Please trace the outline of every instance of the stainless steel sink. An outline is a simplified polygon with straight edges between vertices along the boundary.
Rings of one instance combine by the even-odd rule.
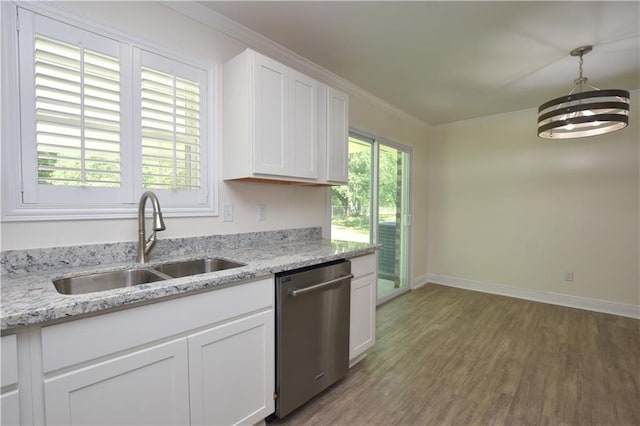
[[[54,286],[59,293],[67,295],[73,295],[104,291],[119,288],[160,281],[169,278],[160,275],[149,269],[133,269],[100,273],[64,278],[53,281]]]
[[[208,258],[206,259],[201,259],[181,262],[165,263],[154,268],[160,272],[175,278],[229,269],[244,266],[247,264],[216,258]]]
[[[177,278],[245,266],[245,264],[217,258],[208,258],[181,262],[170,262],[151,268],[140,268],[75,276],[54,280],[53,283],[58,293],[69,295],[75,295],[95,292],[99,292],[126,287],[155,282],[173,278]]]

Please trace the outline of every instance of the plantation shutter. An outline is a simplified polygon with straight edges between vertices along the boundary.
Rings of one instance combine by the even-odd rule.
[[[24,185],[23,202],[58,204],[119,202],[122,198],[122,186],[127,183],[122,166],[122,123],[121,44],[109,38],[20,9],[21,32],[19,33],[22,98],[23,178]]]
[[[204,116],[204,109],[206,93],[206,71],[145,51],[140,49],[140,131],[141,151],[140,155],[142,188],[166,192],[164,199],[171,198],[175,203],[191,200],[196,203],[206,201],[204,186],[205,171],[202,166],[206,148],[202,142],[206,131]]]
[[[10,152],[21,159],[15,170],[21,174],[15,193],[16,217],[102,217],[113,214],[125,217],[135,210],[140,196],[146,189],[156,192],[164,211],[185,215],[209,214],[215,211],[216,191],[212,157],[215,149],[207,147],[209,127],[212,123],[207,110],[212,94],[208,85],[208,70],[141,49],[130,42],[115,40],[109,32],[82,28],[18,7],[18,30],[20,102],[20,148]]]
[[[118,58],[101,54],[79,46],[74,46],[36,33],[35,41],[36,144],[37,148],[38,184],[119,187],[121,183],[120,160],[120,78]]]

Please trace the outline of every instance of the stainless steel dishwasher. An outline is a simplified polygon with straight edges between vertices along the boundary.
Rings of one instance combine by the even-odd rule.
[[[282,418],[344,376],[349,370],[350,281],[353,276],[351,272],[351,263],[347,260],[340,260],[315,266],[276,274],[276,416]]]

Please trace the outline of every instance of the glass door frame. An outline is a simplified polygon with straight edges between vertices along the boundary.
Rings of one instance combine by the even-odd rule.
[[[370,233],[370,244],[376,244],[379,240],[378,230],[379,226],[379,167],[380,145],[384,145],[404,153],[408,156],[407,165],[408,171],[402,176],[403,194],[403,203],[405,203],[407,212],[402,215],[403,227],[402,225],[403,234],[401,240],[405,244],[400,250],[407,255],[401,257],[401,269],[406,281],[405,285],[381,298],[376,297],[377,305],[384,303],[411,289],[411,272],[412,258],[411,254],[412,240],[412,198],[411,194],[413,177],[413,155],[412,148],[384,139],[356,129],[351,128],[348,136],[370,144],[372,153],[371,174],[371,192],[369,233]],[[331,205],[331,191],[328,191],[328,222],[328,228],[330,233],[332,220]]]
[[[411,288],[411,247],[412,207],[411,187],[413,166],[412,162],[413,156],[411,148],[382,138],[369,137],[375,141],[373,146],[374,156],[374,160],[373,171],[374,175],[373,190],[376,193],[372,210],[374,210],[371,222],[373,229],[373,241],[377,243],[379,240],[379,210],[378,206],[379,200],[379,193],[380,149],[381,145],[392,148],[407,155],[407,165],[408,171],[403,173],[401,185],[403,186],[402,197],[402,202],[406,207],[407,212],[403,213],[400,220],[402,221],[402,234],[401,241],[403,245],[400,249],[405,255],[401,256],[400,267],[401,271],[400,276],[406,280],[405,285],[389,293],[383,297],[377,299],[377,305],[382,304],[410,290]],[[363,134],[356,131],[351,132],[356,136]]]

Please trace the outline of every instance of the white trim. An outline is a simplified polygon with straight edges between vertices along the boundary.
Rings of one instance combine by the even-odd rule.
[[[0,91],[2,95],[0,99],[0,124],[1,136],[0,140],[1,180],[1,204],[3,217],[9,214],[9,206],[17,206],[21,201],[22,183],[20,177],[22,173],[20,161],[19,163],[21,144],[15,141],[20,141],[21,119],[19,108],[20,104],[19,93],[19,83],[20,77],[18,69],[17,8],[13,3],[0,1],[2,33],[0,51]]]
[[[351,368],[367,357],[367,353],[365,352],[364,352],[350,360],[349,361],[349,368]]]
[[[428,276],[428,274],[424,274],[413,278],[411,284],[411,289],[414,290],[419,288],[429,283]]]
[[[414,289],[415,280],[411,278],[411,272],[413,265],[413,222],[411,218],[413,217],[413,196],[412,192],[414,180],[414,162],[413,147],[396,142],[384,137],[378,137],[371,133],[361,131],[354,127],[350,127],[349,131],[349,135],[353,134],[362,139],[369,139],[372,146],[374,148],[373,153],[375,169],[373,171],[377,185],[372,186],[372,205],[378,205],[379,193],[379,155],[380,145],[384,145],[407,154],[409,158],[408,161],[409,174],[407,177],[407,188],[405,188],[407,196],[407,207],[409,218],[404,220],[410,221],[406,225],[406,248],[407,290]],[[377,226],[373,226],[371,231],[374,241],[378,242]],[[386,296],[378,302],[383,303],[401,294],[401,293],[392,292],[393,297],[387,298]],[[375,219],[379,220],[377,212],[375,212]]]
[[[424,129],[430,129],[429,124],[385,101],[375,96],[369,92],[279,44],[209,8],[195,2],[162,2],[161,4],[181,14],[208,26],[229,36],[268,56],[305,74],[314,76],[325,83],[346,92],[380,108],[389,113],[406,120]]]
[[[326,212],[324,217],[322,233],[322,238],[325,239],[331,240],[332,238],[332,191],[331,187],[327,187],[325,191],[325,200]]]
[[[210,189],[206,203],[208,211],[208,216],[219,216],[219,176],[221,172],[221,164],[219,164],[219,153],[220,140],[219,136],[222,129],[222,121],[220,117],[221,111],[222,90],[220,65],[214,65],[208,68],[207,83],[207,109],[209,117],[205,122],[209,143],[206,154],[208,167],[206,178]]]
[[[53,221],[80,220],[111,219],[122,219],[137,218],[138,212],[137,201],[129,207],[114,207],[108,206],[104,207],[96,206],[90,209],[79,206],[63,209],[45,208],[23,208],[12,210],[6,209],[2,218],[2,222]],[[199,208],[180,208],[164,207],[161,203],[162,212],[164,218],[179,217],[214,217],[218,215],[209,205]]]
[[[218,65],[210,59],[193,54],[184,55],[178,51],[167,48],[161,43],[145,37],[141,34],[121,26],[114,26],[98,17],[90,16],[75,9],[72,3],[53,1],[27,1],[6,2],[16,6],[64,23],[73,26],[119,41],[125,41],[131,45],[172,59],[198,68],[209,69]]]
[[[411,288],[405,287],[394,291],[388,294],[381,298],[376,298],[376,307],[381,305],[395,298],[412,290]],[[377,295],[377,286],[376,288],[376,297]]]
[[[621,303],[603,300],[594,299],[571,295],[531,289],[513,287],[505,285],[478,281],[436,274],[428,273],[427,278],[429,283],[441,284],[447,286],[493,294],[569,307],[610,314],[633,318],[640,319],[640,306]]]
[[[358,127],[349,126],[349,134],[354,133],[365,138],[377,141],[385,145],[395,149],[409,153],[412,158],[413,154],[414,146],[406,145],[402,142],[397,142],[391,139],[384,136],[378,136],[370,131],[362,130]],[[410,168],[412,165],[410,163]]]
[[[219,64],[193,56],[189,58],[132,34],[116,30],[98,22],[72,13],[58,4],[47,2],[8,2],[0,2],[3,32],[8,36],[2,38],[1,61],[2,74],[0,86],[3,95],[0,101],[2,113],[1,151],[0,155],[2,179],[1,222],[133,218],[137,216],[137,202],[132,185],[128,185],[122,190],[132,194],[130,201],[118,204],[95,204],[89,207],[85,204],[58,206],[51,204],[45,206],[24,204],[21,199],[22,183],[21,156],[20,152],[22,145],[20,116],[17,106],[22,105],[18,86],[16,82],[21,78],[18,69],[17,15],[18,7],[74,27],[156,54],[201,70],[206,74],[207,85],[203,101],[207,103],[207,111],[203,129],[206,139],[200,160],[208,162],[201,172],[201,185],[208,185],[205,200],[197,205],[186,207],[162,206],[165,217],[199,217],[218,216],[218,146],[219,106],[215,95],[222,92],[218,76]],[[127,127],[125,121],[122,131],[131,131]],[[132,114],[123,108],[123,113]]]

